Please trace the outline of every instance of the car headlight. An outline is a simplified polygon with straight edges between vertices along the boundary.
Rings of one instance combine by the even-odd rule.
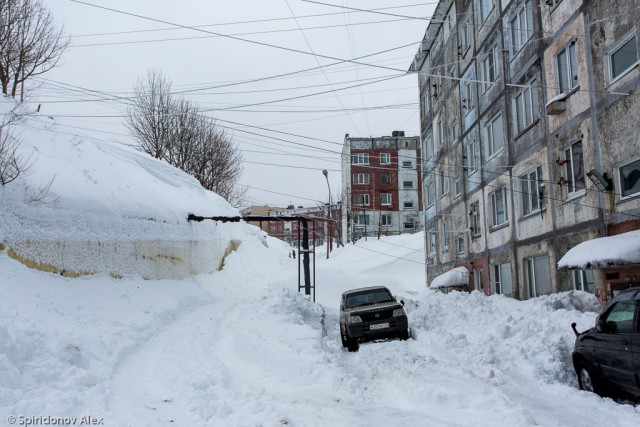
[[[402,308],[396,308],[398,309],[394,309],[392,316],[395,317],[399,317],[404,315],[404,312]]]
[[[349,323],[361,323],[362,321],[361,317],[358,315],[352,315],[348,317]]]

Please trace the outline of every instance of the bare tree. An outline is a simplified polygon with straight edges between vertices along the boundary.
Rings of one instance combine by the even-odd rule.
[[[56,29],[52,15],[40,0],[0,0],[0,83],[4,94],[15,98],[20,88],[21,101],[24,97],[24,82],[30,78],[45,73],[57,65],[64,51],[68,45],[69,40],[64,38],[63,28]]]
[[[21,173],[25,173],[29,168],[30,164],[30,157],[19,152],[19,142],[14,136],[9,126],[0,126],[0,185],[5,185],[15,180]]]
[[[202,114],[195,103],[187,99],[171,94],[171,82],[159,71],[150,71],[145,79],[140,79],[135,88],[135,98],[131,104],[127,121],[127,126],[139,144],[140,150],[165,161],[179,168],[198,179],[204,188],[216,192],[234,206],[240,206],[244,201],[246,190],[238,185],[242,169],[242,156],[230,137],[225,132],[220,130],[213,120]]]

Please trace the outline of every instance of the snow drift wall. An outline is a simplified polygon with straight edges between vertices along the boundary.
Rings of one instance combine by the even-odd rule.
[[[163,162],[121,144],[82,139],[59,132],[55,123],[43,124],[30,118],[27,122],[13,125],[20,138],[20,149],[30,160],[29,168],[15,181],[0,187],[0,250],[6,250],[10,256],[33,268],[73,276],[104,273],[117,277],[137,275],[150,279],[177,279],[220,269],[226,255],[248,236],[264,240],[258,229],[243,223],[187,222],[188,213],[206,216],[238,216],[239,212],[215,193],[205,190],[193,177]]]

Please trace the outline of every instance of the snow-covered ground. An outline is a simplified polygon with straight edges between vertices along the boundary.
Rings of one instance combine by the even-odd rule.
[[[152,281],[136,278],[114,279],[106,275],[72,279],[28,269],[0,252],[0,418],[49,416],[70,417],[95,416],[112,426],[198,426],[291,425],[522,426],[637,425],[640,409],[577,390],[569,358],[574,337],[569,324],[576,320],[580,331],[592,325],[598,309],[594,298],[582,292],[567,293],[526,301],[470,293],[441,294],[424,288],[421,263],[422,234],[365,240],[333,251],[328,261],[321,247],[316,255],[317,303],[297,292],[297,261],[287,257],[288,248],[270,237],[268,249],[256,239],[247,238],[227,259],[223,271],[179,281]],[[343,351],[338,334],[338,300],[342,290],[368,284],[386,284],[404,299],[416,340],[364,344],[356,354]]]
[[[189,210],[202,214],[236,211],[176,171],[151,159],[141,159],[136,153],[108,143],[65,139],[53,124],[38,125],[36,117],[35,129],[19,128],[24,148],[33,149],[34,172],[0,189],[0,425],[55,425],[100,422],[110,426],[484,426],[636,426],[640,417],[640,408],[579,391],[569,358],[574,340],[571,321],[581,330],[591,327],[600,308],[593,296],[578,291],[522,301],[476,293],[438,293],[424,286],[423,233],[365,240],[334,250],[328,260],[322,247],[316,254],[316,301],[298,292],[298,261],[288,257],[291,248],[278,240],[264,237],[256,227],[236,223],[232,229],[204,222],[197,229],[184,221]],[[72,279],[60,274],[31,269],[9,256],[9,249],[21,241],[56,241],[101,246],[104,239],[118,243],[149,237],[145,224],[152,221],[156,230],[187,246],[205,231],[223,246],[232,238],[240,245],[224,259],[224,269],[181,279],[144,280],[142,274],[117,275],[95,268],[92,274]],[[379,284],[386,285],[404,300],[414,339],[363,344],[355,354],[344,351],[340,343],[338,321],[339,296],[346,289]],[[31,201],[24,191],[40,188],[56,175],[47,201]],[[90,267],[102,262],[98,255],[86,258]]]

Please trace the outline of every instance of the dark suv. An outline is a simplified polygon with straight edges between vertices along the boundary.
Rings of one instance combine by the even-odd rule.
[[[346,291],[342,295],[340,305],[340,328],[342,345],[350,351],[357,351],[359,347],[359,342],[384,338],[399,338],[405,340],[409,338],[408,320],[404,308],[404,301],[398,302],[396,297],[392,295],[388,288],[381,286],[373,286]]]
[[[580,388],[601,395],[632,395],[640,400],[640,286],[618,292],[597,318],[595,327],[579,334],[575,328],[575,322],[572,326],[577,336],[573,353],[573,365],[577,374]]]

